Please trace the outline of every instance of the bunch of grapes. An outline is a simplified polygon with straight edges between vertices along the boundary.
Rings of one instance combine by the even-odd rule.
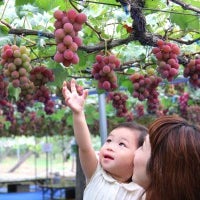
[[[147,112],[151,114],[155,114],[158,109],[160,104],[158,96],[159,96],[159,93],[155,90],[154,89],[151,93],[151,94],[147,100]]]
[[[155,91],[162,79],[161,78],[154,75],[151,76],[139,74],[140,73],[135,73],[130,76],[130,80],[132,81],[134,89],[133,96],[133,97],[137,98],[141,101],[145,100],[146,99],[151,98],[152,94]]]
[[[56,20],[54,24],[55,29],[54,33],[57,46],[57,51],[54,57],[55,62],[63,63],[63,65],[67,67],[71,65],[72,64],[76,64],[79,62],[79,58],[76,52],[77,52],[78,48],[82,45],[82,40],[78,36],[78,31],[82,30],[82,26],[87,20],[87,16],[83,13],[78,13],[74,10],[72,9],[67,12],[59,10],[58,10],[54,12],[54,16]]]
[[[20,100],[18,101],[23,101],[25,105],[24,106],[24,107],[30,103],[32,99],[33,95],[34,87],[33,83],[29,80],[29,74],[32,68],[30,63],[31,59],[30,58],[30,54],[28,50],[25,46],[21,46],[19,47],[16,45],[4,45],[1,50],[1,64],[3,67],[3,73],[6,78],[8,78],[11,83],[12,83],[13,87],[17,88],[17,87],[21,88],[20,96]],[[20,111],[25,110],[19,108]]]
[[[30,79],[34,84],[36,86],[41,86],[46,84],[46,83],[54,81],[55,78],[52,70],[49,69],[44,66],[38,66],[34,68],[33,68],[30,73]]]
[[[23,87],[24,83],[24,79],[27,79],[29,73],[31,69],[30,61],[29,52],[25,46],[21,46],[19,47],[15,45],[5,45],[1,50],[1,64],[3,67],[3,72],[5,77],[9,78],[9,81],[12,82],[13,86],[16,87]]]
[[[196,105],[192,105],[194,106],[188,106],[187,109],[187,118],[190,122],[194,123],[198,123],[200,126],[200,106]]]
[[[97,55],[96,57],[96,61],[93,65],[92,71],[92,75],[97,81],[98,79],[98,87],[99,89],[103,89],[107,91],[111,91],[117,88],[118,87],[116,74],[115,74],[114,70],[119,68],[120,66],[120,60],[115,57],[117,56],[113,55],[104,56],[100,55]]]
[[[175,76],[177,76],[179,67],[179,63],[177,57],[180,53],[180,51],[179,47],[175,44],[165,42],[162,40],[158,40],[157,43],[157,47],[154,47],[152,50],[153,53],[156,57],[158,61],[157,60],[158,67],[158,71],[161,75],[162,78],[166,78],[168,81],[172,81]]]
[[[187,115],[187,105],[188,107],[189,94],[185,92],[186,93],[184,93],[180,96],[178,100],[180,112],[181,112],[182,117],[186,117]]]
[[[7,82],[9,81],[4,80],[4,78],[3,74],[0,74],[0,99],[6,99],[8,95],[8,91],[7,88],[9,83]]]
[[[108,100],[111,100],[112,102],[113,107],[116,109],[116,116],[119,117],[124,117],[128,120],[126,121],[131,121],[133,119],[133,115],[130,111],[129,113],[126,105],[128,97],[126,94],[119,92],[110,92],[108,96]]]
[[[142,104],[137,104],[135,108],[135,110],[137,114],[138,117],[142,117],[144,114],[144,105]]]
[[[35,90],[34,96],[34,100],[44,103],[45,107],[45,112],[48,114],[52,114],[54,111],[54,103],[51,99],[50,95],[51,93],[48,88],[49,87],[45,86],[46,83],[54,81],[54,76],[53,71],[49,69],[44,66],[38,66],[34,68],[33,68],[30,73],[30,79],[33,83],[34,84],[36,89]]]
[[[20,97],[19,99],[16,103],[18,111],[23,113],[25,110],[27,106],[32,106],[34,102],[33,93],[34,95],[35,88],[34,84],[27,78],[24,78],[22,82],[23,85],[21,85],[21,91],[19,97]]]
[[[195,87],[196,87],[200,88],[200,58],[196,59],[191,59],[189,63],[186,66],[184,70],[184,77],[189,77],[189,82]]]

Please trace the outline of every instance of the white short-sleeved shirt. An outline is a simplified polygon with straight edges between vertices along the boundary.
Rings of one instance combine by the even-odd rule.
[[[90,180],[89,181],[84,192],[84,200],[137,200],[141,199],[141,194],[145,191],[140,186],[133,182],[127,183],[119,183],[102,169],[102,168],[99,163],[94,174]]]

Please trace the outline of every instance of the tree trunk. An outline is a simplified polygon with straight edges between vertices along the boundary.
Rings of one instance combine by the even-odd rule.
[[[85,187],[86,184],[85,177],[82,170],[79,157],[78,151],[77,150],[76,159],[76,189],[75,194],[76,198],[74,199],[79,200],[83,200],[83,194]]]

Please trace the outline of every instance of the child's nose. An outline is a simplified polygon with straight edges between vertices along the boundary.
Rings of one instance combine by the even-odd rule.
[[[112,143],[111,143],[107,146],[107,150],[112,151],[114,151],[115,145]]]

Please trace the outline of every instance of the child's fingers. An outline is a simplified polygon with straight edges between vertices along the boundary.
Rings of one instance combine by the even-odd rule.
[[[88,95],[88,90],[84,90],[83,93],[83,98],[86,99]]]
[[[69,97],[68,96],[70,95],[70,92],[67,87],[67,84],[64,80],[63,84],[62,93],[65,99]]]
[[[65,80],[63,83],[63,87],[66,87],[66,83],[67,84]]]
[[[71,91],[72,93],[77,92],[76,89],[75,82],[76,84],[75,79],[72,79],[71,82]]]

